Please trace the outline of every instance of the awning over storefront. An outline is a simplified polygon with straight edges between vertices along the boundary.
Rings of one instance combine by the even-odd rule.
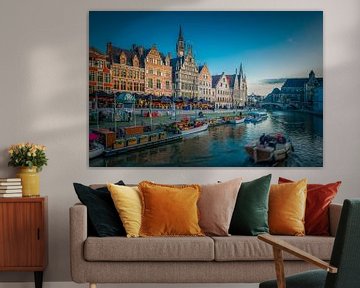
[[[119,103],[135,103],[135,96],[129,93],[123,92],[121,93],[116,93],[116,102]]]

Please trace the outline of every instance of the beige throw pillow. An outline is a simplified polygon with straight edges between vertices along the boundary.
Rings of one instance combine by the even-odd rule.
[[[229,236],[228,232],[237,197],[242,182],[242,178],[237,178],[226,182],[215,184],[201,185],[200,187],[201,191],[198,206],[200,217],[199,224],[203,232],[208,235],[219,236]]]

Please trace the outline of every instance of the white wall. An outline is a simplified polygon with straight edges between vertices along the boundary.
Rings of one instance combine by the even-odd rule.
[[[271,172],[276,180],[278,176],[294,178],[307,177],[313,182],[324,183],[341,179],[343,184],[336,200],[341,201],[346,197],[360,197],[360,175],[358,167],[360,161],[360,118],[358,110],[360,103],[360,44],[360,4],[359,0],[334,1],[306,0],[300,1],[278,0],[253,0],[249,1],[231,0],[224,1],[212,0],[150,1],[139,1],[31,0],[0,0],[0,177],[14,176],[16,170],[7,167],[6,148],[11,144],[24,141],[34,141],[48,146],[49,165],[41,174],[41,194],[49,196],[49,265],[45,275],[45,281],[69,281],[68,208],[77,201],[71,182],[96,183],[123,179],[129,183],[136,183],[140,180],[147,179],[162,182],[198,182],[203,183],[229,179],[240,175],[250,179]],[[87,86],[88,10],[144,10],[145,8],[156,10],[324,10],[324,76],[325,80],[324,121],[324,167],[315,169],[299,168],[238,169],[230,168],[155,168],[88,168],[87,153]],[[33,280],[29,273],[0,273],[0,282]]]

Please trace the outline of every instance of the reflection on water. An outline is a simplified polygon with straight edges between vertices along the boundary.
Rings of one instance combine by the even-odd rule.
[[[268,119],[258,124],[244,123],[236,125],[230,124],[209,128],[209,130],[196,134],[187,137],[180,142],[158,147],[111,157],[107,158],[98,158],[90,161],[90,166],[104,167],[122,167],[163,166],[212,167],[244,167],[255,166],[259,167],[273,164],[255,163],[249,158],[244,149],[244,145],[257,139],[262,133],[281,132],[287,135],[291,138],[295,151],[280,165],[291,167],[319,167],[323,166],[323,117],[295,112],[276,111],[271,113]]]

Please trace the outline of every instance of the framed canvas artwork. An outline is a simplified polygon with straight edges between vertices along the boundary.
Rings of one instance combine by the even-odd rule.
[[[318,11],[150,11],[89,11],[88,81],[89,129],[89,167],[95,167],[323,167],[323,12]]]

